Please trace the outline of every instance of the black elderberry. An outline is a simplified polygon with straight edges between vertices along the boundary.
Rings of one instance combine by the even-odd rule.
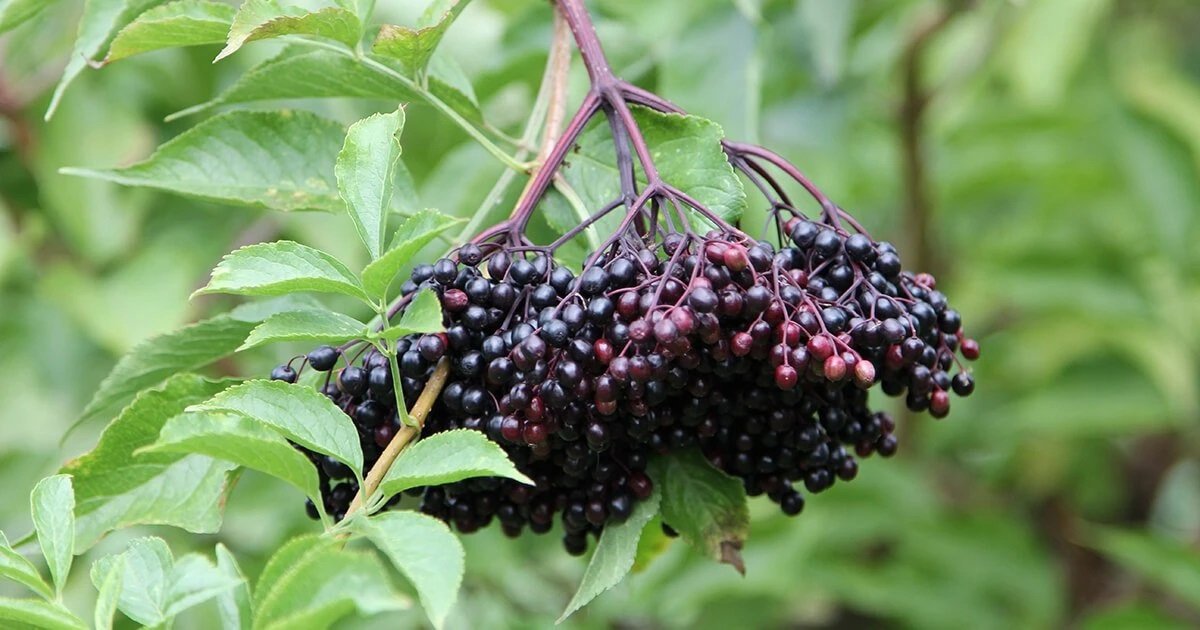
[[[306,358],[310,366],[317,371],[326,372],[333,368],[337,361],[338,355],[338,351],[334,348],[330,346],[322,346],[310,352],[309,352]]]
[[[280,381],[287,383],[295,383],[297,379],[297,374],[295,370],[288,365],[280,365],[273,369],[270,376],[271,380]]]
[[[339,375],[337,383],[341,391],[352,396],[357,396],[365,393],[367,386],[367,374],[362,368],[355,366],[351,366],[343,369]]]
[[[458,276],[458,268],[454,261],[444,258],[437,261],[433,266],[433,277],[439,284],[446,285],[452,284]]]

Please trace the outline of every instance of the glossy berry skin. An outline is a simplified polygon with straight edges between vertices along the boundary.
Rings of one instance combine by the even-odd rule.
[[[297,379],[297,374],[294,369],[287,365],[280,365],[271,371],[271,380],[281,381],[288,383],[295,383]]]
[[[310,352],[309,352],[306,358],[310,366],[317,371],[326,372],[333,368],[337,361],[338,357],[338,353],[336,349],[330,346],[322,346]]]
[[[763,242],[723,228],[699,236],[671,232],[625,237],[576,274],[540,251],[490,241],[464,247],[431,264],[417,265],[404,291],[430,288],[439,295],[445,332],[408,335],[396,341],[399,383],[382,354],[349,348],[335,382],[316,387],[353,420],[368,469],[401,429],[396,393],[411,410],[441,363],[447,364],[446,381],[424,421],[421,438],[453,430],[478,432],[497,444],[534,486],[488,476],[409,491],[421,510],[464,534],[494,525],[510,536],[563,528],[563,544],[570,553],[586,553],[589,538],[628,518],[654,491],[651,461],[689,449],[703,454],[714,467],[739,479],[749,495],[768,497],[788,516],[802,513],[806,497],[855,479],[865,457],[894,455],[898,448],[892,416],[873,410],[870,389],[902,397],[909,408],[939,417],[950,412],[950,395],[968,395],[974,388],[973,378],[959,368],[957,356],[978,356],[978,344],[964,335],[961,317],[931,279],[903,271],[895,248],[818,219],[781,218],[783,242]],[[339,519],[358,490],[343,469],[310,454],[318,468],[326,511]],[[317,368],[328,348],[316,348],[305,366]]]

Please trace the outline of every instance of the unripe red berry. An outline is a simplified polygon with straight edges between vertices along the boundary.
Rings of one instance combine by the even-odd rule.
[[[867,389],[873,384],[876,374],[874,366],[871,362],[864,359],[860,361],[855,365],[854,370],[855,384],[862,389]]]
[[[948,415],[950,408],[950,398],[948,392],[937,388],[932,394],[930,399],[929,408],[930,414],[936,418],[943,418]]]
[[[832,355],[827,358],[823,365],[823,373],[828,380],[835,382],[841,381],[846,376],[847,368],[845,361],[840,356]]]
[[[780,365],[775,369],[774,378],[776,385],[781,389],[785,390],[790,390],[794,388],[798,381],[798,374],[795,369],[788,365]]]
[[[967,338],[962,340],[961,351],[964,358],[972,361],[978,359],[980,354],[980,348],[978,343],[975,339]]]

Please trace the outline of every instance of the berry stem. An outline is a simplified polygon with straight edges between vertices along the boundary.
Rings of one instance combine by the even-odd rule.
[[[353,514],[362,509],[366,498],[370,498],[375,492],[384,477],[402,451],[418,438],[425,421],[447,380],[449,373],[449,360],[442,357],[409,414],[413,424],[401,427],[378,458],[376,463],[367,474],[361,488],[349,507],[346,514],[347,519]]]

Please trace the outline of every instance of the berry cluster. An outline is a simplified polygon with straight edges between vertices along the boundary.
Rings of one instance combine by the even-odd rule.
[[[487,477],[418,490],[421,509],[468,533],[497,520],[508,535],[548,532],[560,513],[568,552],[584,553],[588,534],[598,535],[607,523],[624,521],[654,487],[645,469],[651,456],[698,447],[715,466],[741,479],[750,495],[765,494],[791,516],[803,510],[804,496],[856,477],[859,458],[896,452],[895,424],[887,414],[869,409],[867,390],[877,382],[888,395],[904,396],[908,408],[943,418],[950,410],[950,393],[969,395],[975,384],[956,357],[976,358],[979,346],[961,332],[961,320],[929,275],[904,272],[894,247],[827,223],[794,216],[776,220],[783,242],[777,247],[732,229],[615,238],[577,275],[539,247],[505,247],[487,241],[465,245],[452,257],[416,267],[401,292],[434,289],[442,303],[446,332],[401,338],[396,345],[404,399],[412,404],[443,357],[451,363],[450,375],[424,427],[424,435],[460,428],[481,431],[501,446],[536,486]],[[388,359],[369,349],[337,371],[338,351],[324,346],[307,355],[306,366],[329,373],[323,391],[351,417],[359,429],[368,467],[399,429]],[[313,455],[320,468],[327,512],[341,519],[357,489],[344,465]],[[271,378],[295,381],[293,368],[280,365]]]

